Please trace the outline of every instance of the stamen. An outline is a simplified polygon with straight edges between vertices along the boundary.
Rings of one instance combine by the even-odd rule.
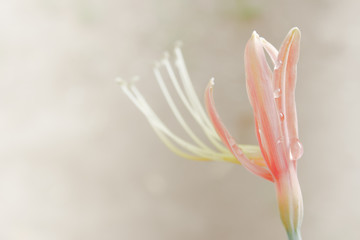
[[[180,48],[181,43],[177,42],[175,49],[175,62],[183,87],[180,86],[179,82],[170,62],[170,55],[166,51],[161,61],[156,62],[153,70],[157,81],[164,96],[168,103],[171,110],[180,124],[195,144],[191,143],[176,135],[165,125],[155,113],[142,95],[138,90],[134,84],[140,79],[135,75],[129,83],[120,78],[115,79],[119,83],[123,91],[135,105],[145,116],[153,129],[163,143],[172,151],[179,156],[194,160],[209,161],[226,161],[235,163],[239,163],[227,148],[223,145],[210,120],[201,104],[199,99],[195,92],[184,62]],[[202,141],[195,134],[184,119],[171,96],[159,69],[164,66],[169,77],[175,89],[181,100],[191,115],[200,126],[202,130],[208,139],[217,150],[213,150]],[[238,146],[245,151],[246,156],[259,166],[264,166],[264,162],[258,146],[240,145]]]
[[[167,88],[163,80],[159,70],[155,68],[154,71],[155,76],[162,91],[173,113],[180,124],[184,129],[189,136],[200,146],[206,149],[211,150],[198,138],[197,138],[190,128],[186,123],[183,118],[175,104],[170,94],[169,93]]]
[[[196,155],[191,157],[187,153],[187,157],[193,159],[200,159],[205,160],[205,159],[217,161],[222,160],[225,158],[229,158],[231,156],[228,154],[221,154],[201,148],[197,147],[181,138],[177,136],[166,127],[153,111],[146,101],[134,85],[131,85],[130,89],[126,86],[123,90],[134,103],[147,118],[149,122],[157,134],[161,134],[161,139],[167,146],[172,145],[171,150],[175,150],[175,153],[182,156],[186,155],[186,153],[177,148],[173,145],[171,143],[166,137],[166,136],[188,151]]]
[[[210,141],[218,150],[223,152],[228,153],[228,150],[219,143],[217,139],[217,138],[212,137],[215,135],[210,131],[215,131],[215,130],[208,127],[204,124],[204,121],[199,114],[190,104],[188,100],[184,94],[179,84],[176,76],[171,66],[170,62],[168,60],[164,61],[163,62],[163,63],[175,88],[180,98],[184,104],[187,109],[202,129],[205,134]]]
[[[214,141],[218,141],[221,142],[221,140],[217,134],[212,124],[200,102],[196,93],[193,86],[188,73],[180,48],[175,48],[174,53],[175,51],[176,59],[175,64],[178,69],[182,82],[189,100],[192,104],[195,112],[197,112],[202,120],[203,120],[203,124],[206,128],[207,129],[206,133],[207,133],[211,136],[210,139],[214,139]],[[223,147],[221,151],[227,151]],[[218,147],[220,146],[216,144],[214,144]]]
[[[184,88],[190,101],[193,105],[193,106],[200,115],[204,121],[205,124],[210,128],[212,128],[212,125],[206,114],[204,109],[201,104],[194,90],[194,88],[191,81],[184,61],[180,48],[175,48],[174,52],[175,52],[176,59],[175,64],[179,71]],[[218,137],[216,133],[215,136],[217,136]]]
[[[115,79],[115,82],[121,85],[126,84],[126,83],[122,78],[118,77]]]

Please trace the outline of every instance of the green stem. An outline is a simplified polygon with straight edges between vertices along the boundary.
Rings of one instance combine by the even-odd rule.
[[[288,239],[291,240],[302,240],[302,238],[300,232],[293,232],[289,234],[288,232]]]

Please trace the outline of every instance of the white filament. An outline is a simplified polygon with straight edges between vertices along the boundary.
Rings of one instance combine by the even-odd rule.
[[[187,141],[176,135],[170,130],[166,126],[154,112],[145,99],[138,90],[133,83],[135,79],[129,83],[119,78],[117,80],[120,84],[123,91],[135,105],[145,116],[156,133],[166,146],[175,153],[181,156],[195,159],[220,160],[233,157],[232,155],[222,143],[204,109],[201,104],[192,84],[179,46],[177,45],[174,50],[175,56],[175,65],[179,75],[183,87],[181,87],[178,80],[169,58],[169,54],[165,53],[163,60],[155,65],[154,70],[155,77],[166,100],[169,106],[179,123],[192,140],[192,142]],[[186,122],[177,107],[167,88],[160,70],[163,66],[166,70],[167,74],[182,102],[191,115],[201,128],[205,135],[216,150],[210,147],[198,138]]]

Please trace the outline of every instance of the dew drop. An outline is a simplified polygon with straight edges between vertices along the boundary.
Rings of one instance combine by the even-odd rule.
[[[274,67],[274,71],[275,70],[279,69],[282,64],[282,62],[280,59],[278,62],[277,60]]]
[[[275,89],[273,93],[274,94],[274,98],[279,98],[281,95],[281,89],[277,88],[279,89]]]
[[[281,113],[279,115],[281,121],[285,120],[284,119],[284,115],[285,114]]]
[[[229,145],[230,145],[232,149],[236,149],[238,147],[236,141],[231,137],[229,138],[228,139]]]
[[[301,158],[303,154],[303,147],[299,139],[295,138],[290,141],[290,159],[294,161],[295,161]]]

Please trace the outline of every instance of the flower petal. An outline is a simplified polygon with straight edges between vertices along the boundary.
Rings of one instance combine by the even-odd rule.
[[[287,168],[288,161],[287,161],[283,144],[281,144],[282,138],[282,131],[280,121],[280,116],[275,101],[277,96],[273,86],[272,73],[267,62],[264,50],[263,42],[255,31],[246,46],[245,53],[245,65],[246,81],[249,99],[253,108],[256,125],[258,140],[265,160],[273,176],[277,176],[279,172]]]
[[[278,55],[278,50],[270,43],[265,39],[264,38],[260,38],[261,41],[264,48],[269,55],[273,63],[275,64],[275,68],[277,67],[278,61],[277,63]]]
[[[240,148],[239,148],[234,139],[230,134],[223,124],[215,108],[213,97],[213,90],[214,80],[212,79],[208,85],[205,92],[205,102],[208,113],[209,116],[218,134],[222,140],[224,144],[233,154],[243,166],[251,172],[270,181],[274,181],[272,176],[270,172],[266,169],[259,166],[250,161],[244,154]]]
[[[303,152],[301,144],[298,139],[298,126],[295,99],[295,90],[297,70],[297,64],[299,56],[300,44],[300,32],[298,28],[292,28],[280,47],[278,58],[277,62],[281,63],[277,69],[275,69],[273,74],[275,89],[280,89],[281,94],[277,100],[277,104],[279,111],[283,114],[284,120],[282,127],[283,135],[286,142],[287,148],[289,150],[288,154],[291,160],[296,160],[300,158]]]

